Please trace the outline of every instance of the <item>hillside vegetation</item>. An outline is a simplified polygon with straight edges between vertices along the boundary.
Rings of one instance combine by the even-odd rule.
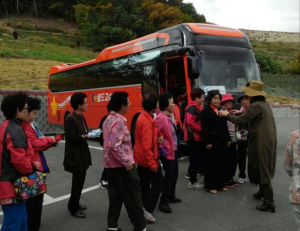
[[[0,89],[34,89],[47,90],[48,73],[50,66],[62,63],[76,63],[94,59],[99,52],[94,52],[89,48],[83,46],[84,37],[75,23],[69,23],[62,19],[43,20],[29,17],[30,18],[8,18],[0,20]],[[295,62],[295,58],[299,52],[299,43],[269,42],[251,41],[251,43],[260,63],[261,69],[263,71],[268,68],[279,68],[275,75],[271,72],[262,72],[262,80],[267,83],[270,87],[281,87],[285,89],[290,89],[296,92],[300,92],[300,76],[290,73],[291,62]],[[14,38],[13,33],[15,30],[18,34],[18,39]]]

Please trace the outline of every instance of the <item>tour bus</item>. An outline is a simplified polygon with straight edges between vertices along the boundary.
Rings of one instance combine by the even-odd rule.
[[[95,59],[77,64],[64,64],[50,67],[47,95],[48,101],[48,119],[50,123],[63,125],[67,115],[72,112],[70,101],[71,95],[76,92],[83,92],[87,94],[88,109],[85,115],[89,128],[98,128],[103,118],[107,113],[106,107],[112,93],[116,91],[128,91],[131,105],[126,115],[128,127],[133,135],[136,120],[141,110],[141,97],[143,93],[152,91],[157,93],[168,92],[173,94],[175,103],[179,105],[182,114],[185,106],[190,100],[190,93],[193,88],[200,87],[206,92],[212,89],[218,89],[221,94],[230,93],[236,96],[243,85],[252,80],[260,80],[260,71],[254,54],[248,38],[239,30],[216,25],[195,23],[183,23],[140,38],[104,49]]]

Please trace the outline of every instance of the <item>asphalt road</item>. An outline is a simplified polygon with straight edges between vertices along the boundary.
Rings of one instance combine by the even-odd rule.
[[[179,163],[179,177],[177,185],[177,197],[181,198],[184,202],[177,204],[170,204],[173,210],[173,214],[165,214],[156,209],[153,215],[158,221],[154,224],[147,225],[154,231],[196,231],[200,230],[221,231],[250,231],[254,230],[271,231],[292,231],[297,229],[292,212],[291,206],[288,199],[289,191],[289,177],[286,173],[283,167],[284,157],[284,148],[287,136],[292,131],[299,129],[299,117],[277,117],[276,119],[278,134],[278,148],[277,165],[276,174],[273,180],[274,196],[276,207],[276,214],[257,211],[254,206],[263,203],[252,198],[252,194],[258,190],[258,187],[252,185],[248,182],[233,189],[230,189],[228,193],[218,192],[215,196],[203,189],[197,190],[187,188],[188,181],[184,178],[188,165],[188,159],[181,160]],[[71,185],[71,174],[64,171],[63,167],[64,143],[62,143],[56,148],[52,148],[46,152],[46,157],[53,173],[47,175],[48,183],[48,192],[44,202],[41,231],[73,231],[98,230],[103,231],[107,228],[106,223],[108,204],[108,198],[107,191],[99,188],[98,183],[103,169],[102,164],[102,151],[96,141],[89,141],[93,164],[89,169],[84,187],[87,192],[82,193],[81,203],[88,207],[87,214],[87,218],[81,219],[70,216],[67,206]],[[119,227],[126,231],[131,231],[133,228],[127,215],[125,208],[123,207],[119,222]],[[2,224],[3,216],[1,212],[0,221]]]

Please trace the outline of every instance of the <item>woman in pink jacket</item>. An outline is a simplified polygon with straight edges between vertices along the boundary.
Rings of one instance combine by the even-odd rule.
[[[173,114],[174,110],[174,105],[173,96],[169,93],[163,93],[159,98],[159,108],[161,111],[155,119],[155,125],[157,126],[158,138],[163,138],[163,144],[158,145],[159,149],[160,160],[162,161],[164,170],[165,171],[163,187],[159,205],[158,208],[163,212],[167,213],[171,213],[172,209],[170,208],[169,203],[181,202],[181,200],[175,196],[175,191],[178,175],[177,145],[177,141],[176,128],[174,122],[174,118]]]

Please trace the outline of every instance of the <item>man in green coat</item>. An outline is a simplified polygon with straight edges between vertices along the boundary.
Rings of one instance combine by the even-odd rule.
[[[273,197],[273,191],[271,181],[275,174],[276,158],[277,154],[276,150],[277,146],[277,135],[275,121],[272,109],[266,101],[267,93],[263,91],[264,85],[262,82],[252,80],[246,87],[242,87],[242,89],[250,98],[251,106],[239,116],[237,116],[230,114],[226,111],[219,111],[219,116],[224,116],[228,120],[238,125],[248,123],[248,167],[257,172],[260,179],[260,188],[258,192],[253,194],[254,199],[259,199],[264,198],[264,201],[262,205],[256,206],[256,209],[263,211],[271,210],[271,212],[275,212],[275,207]]]

